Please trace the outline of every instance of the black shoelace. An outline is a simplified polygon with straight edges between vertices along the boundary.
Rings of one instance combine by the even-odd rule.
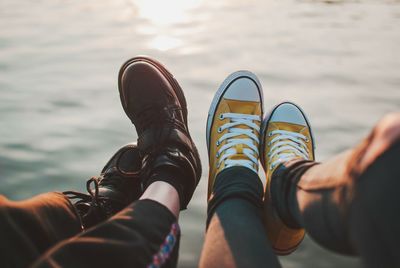
[[[108,198],[103,196],[99,195],[99,185],[104,183],[104,179],[101,177],[93,177],[87,181],[86,186],[88,194],[80,192],[74,191],[66,191],[62,193],[72,200],[77,200],[74,205],[78,212],[81,218],[84,228],[88,228],[112,216],[115,212],[111,203]]]
[[[99,177],[93,177],[87,181],[86,186],[87,192],[90,194],[81,193],[83,192],[71,191],[66,191],[62,193],[67,196],[70,200],[81,199],[75,203],[79,203],[83,202],[86,203],[90,203],[94,206],[100,206],[101,202],[100,203],[99,192],[99,183],[101,178]],[[92,188],[92,187],[92,183],[94,186],[94,192]]]

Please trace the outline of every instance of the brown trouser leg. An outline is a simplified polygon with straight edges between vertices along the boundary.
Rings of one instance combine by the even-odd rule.
[[[326,163],[302,169],[300,164],[295,172],[289,176],[289,180],[295,183],[294,191],[289,190],[289,200],[292,199],[296,202],[289,202],[289,209],[296,223],[306,228],[307,232],[320,244],[336,252],[360,256],[367,267],[400,267],[399,243],[400,239],[400,114],[385,117],[374,129],[368,138],[353,149],[337,156]],[[290,172],[296,169],[289,165],[285,168]]]
[[[48,193],[40,195],[28,200],[16,202],[8,200],[4,196],[0,196],[0,253],[1,267],[27,267],[38,258],[47,250],[58,242],[71,237],[75,235],[81,231],[81,226],[79,218],[69,200],[62,193]]]
[[[32,267],[71,267],[75,268],[84,267],[169,267],[176,267],[178,255],[178,251],[180,232],[176,217],[164,206],[152,200],[140,200],[135,202],[120,212],[109,219],[69,239],[63,240],[43,254],[35,263]]]
[[[60,193],[46,193],[25,201],[13,202],[8,200],[4,197],[0,197],[0,267],[72,267],[76,268],[85,267],[176,267],[177,262],[180,232],[175,216],[164,206],[154,201],[148,200],[138,200],[111,218],[83,232],[82,230],[79,217],[67,197]]]

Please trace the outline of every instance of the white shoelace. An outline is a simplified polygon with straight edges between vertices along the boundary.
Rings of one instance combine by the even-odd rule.
[[[258,154],[259,134],[260,128],[254,121],[261,122],[260,116],[255,115],[232,113],[224,113],[219,116],[220,121],[226,118],[231,119],[230,122],[223,125],[218,129],[219,134],[226,129],[229,131],[226,133],[218,140],[216,145],[219,146],[223,141],[227,141],[218,151],[216,156],[217,158],[221,156],[218,163],[218,168],[222,162],[225,162],[225,168],[236,166],[243,166],[248,168],[257,173],[258,171]],[[227,159],[239,153],[235,147],[238,145],[244,145],[248,147],[242,147],[242,154],[248,158],[246,159]],[[235,127],[240,125],[245,125],[249,127],[248,129],[236,128]],[[245,138],[234,138],[242,135],[248,136]]]
[[[285,162],[294,158],[299,157],[305,159],[309,159],[309,153],[306,144],[304,144],[310,140],[306,136],[299,133],[289,131],[281,130],[274,130],[267,135],[272,136],[276,135],[268,144],[271,148],[268,154],[268,157],[270,160],[277,156],[279,157],[269,165],[271,170],[280,163]]]

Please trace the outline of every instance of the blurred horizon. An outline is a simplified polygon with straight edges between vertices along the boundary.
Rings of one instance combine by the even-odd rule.
[[[216,90],[228,74],[240,69],[247,69],[257,74],[264,88],[265,108],[267,112],[276,104],[284,100],[290,100],[300,105],[308,115],[316,137],[316,155],[318,161],[322,161],[351,146],[363,138],[383,115],[400,109],[400,56],[398,52],[400,41],[400,1],[266,0],[233,1],[189,0],[109,0],[95,1],[59,0],[21,1],[3,0],[0,4],[0,64],[0,151],[0,194],[19,200],[45,191],[84,190],[86,179],[98,174],[111,155],[121,146],[137,139],[136,132],[121,108],[117,87],[117,73],[123,62],[136,55],[148,55],[161,61],[175,76],[185,91],[189,112],[189,128],[199,149],[204,169],[202,179],[188,209],[181,214],[180,223],[183,231],[180,253],[179,267],[196,267],[204,238],[208,168],[208,161],[205,140],[205,127],[208,108]],[[295,254],[280,258],[283,267],[361,267],[357,259],[338,255],[323,249],[307,237]]]

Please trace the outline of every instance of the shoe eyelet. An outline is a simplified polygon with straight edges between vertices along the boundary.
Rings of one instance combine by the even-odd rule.
[[[220,114],[219,119],[221,120],[225,119],[224,118],[223,114]]]
[[[218,153],[216,153],[216,158],[219,158],[220,154]]]
[[[219,127],[217,131],[219,133],[223,132],[222,131],[221,127]]]
[[[268,135],[270,138],[272,136],[272,132],[269,132]]]
[[[220,144],[220,142],[218,140],[216,143],[216,146],[219,146]]]
[[[308,137],[307,139],[306,137],[305,142],[308,143],[309,141]]]
[[[267,146],[271,146],[271,142],[268,142]]]
[[[268,153],[267,156],[270,157],[271,155],[271,153]]]

